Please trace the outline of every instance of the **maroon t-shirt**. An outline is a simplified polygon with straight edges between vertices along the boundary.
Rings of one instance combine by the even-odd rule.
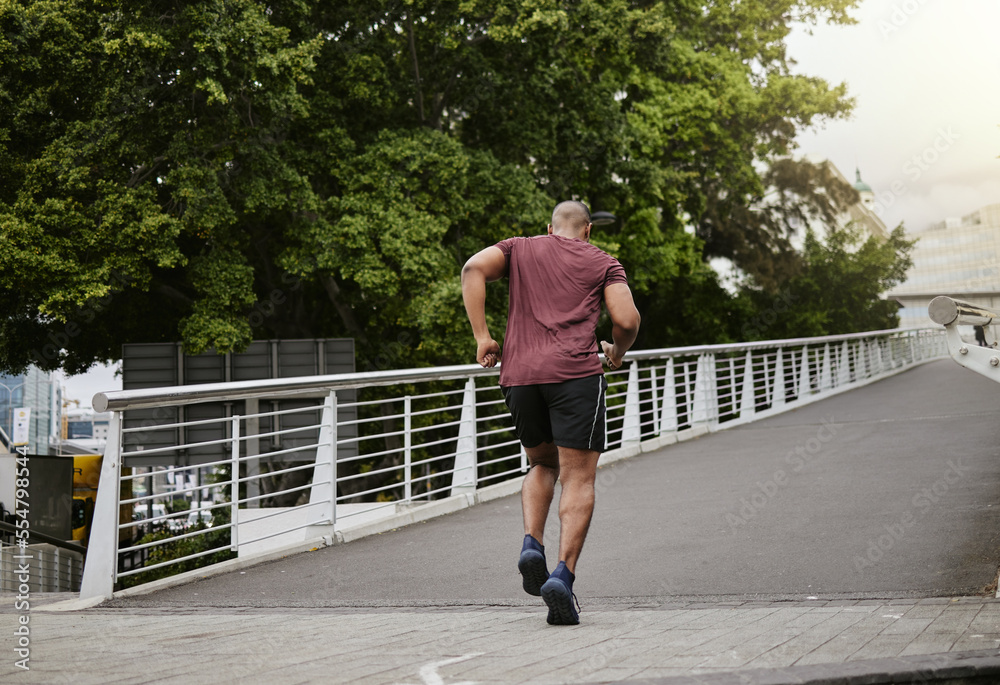
[[[557,382],[599,374],[603,370],[596,339],[596,329],[605,287],[614,283],[627,283],[624,269],[616,259],[584,240],[555,235],[516,237],[496,243],[506,258],[509,283],[509,314],[502,352],[500,385],[515,386]]]

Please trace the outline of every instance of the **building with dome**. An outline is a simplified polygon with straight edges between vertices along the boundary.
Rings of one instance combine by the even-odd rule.
[[[858,191],[862,205],[872,211],[874,211],[875,195],[873,190],[867,183],[862,180],[860,169],[856,167],[856,180],[853,186],[856,191]]]
[[[872,188],[862,179],[860,169],[856,168],[856,181],[852,185],[859,194],[859,202],[848,208],[844,223],[852,221],[863,229],[867,236],[873,236],[885,241],[889,236],[889,230],[875,212],[875,194]],[[830,163],[830,168],[839,176],[840,172]],[[841,175],[841,180],[848,181]]]
[[[839,223],[843,227],[850,223],[862,229],[865,238],[873,236],[881,240],[886,240],[889,236],[889,231],[882,220],[874,211],[875,203],[875,194],[872,188],[862,179],[860,169],[855,169],[856,181],[852,184],[836,166],[829,159],[808,155],[804,159],[808,162],[817,166],[824,166],[829,170],[832,176],[845,184],[851,185],[859,194],[859,201],[847,208],[845,212],[840,216]],[[801,249],[805,231],[801,230],[792,239],[792,243],[796,248]],[[814,226],[814,231],[819,238],[825,235],[825,229],[821,226]]]

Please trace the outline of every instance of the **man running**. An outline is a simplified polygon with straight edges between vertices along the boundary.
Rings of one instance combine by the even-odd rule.
[[[612,342],[600,342],[609,368],[620,368],[623,356],[636,339],[640,321],[621,263],[589,242],[592,225],[588,208],[582,202],[568,201],[555,206],[546,236],[508,238],[477,253],[467,261],[462,272],[463,299],[477,344],[476,362],[491,368],[501,361],[501,349],[488,330],[485,314],[485,284],[507,276],[509,280],[509,307],[499,382],[530,464],[521,489],[525,536],[518,565],[526,593],[542,597],[549,608],[549,624],[579,624],[572,591],[577,561],[586,537],[594,508],[596,467],[600,453],[605,450],[605,394],[607,386],[595,338],[602,299],[612,320]],[[549,575],[542,545],[545,524],[557,479],[561,482],[559,560],[555,570]]]

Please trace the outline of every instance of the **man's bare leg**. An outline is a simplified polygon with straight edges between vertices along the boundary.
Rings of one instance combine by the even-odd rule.
[[[575,568],[587,534],[594,509],[596,469],[600,453],[596,451],[559,447],[559,478],[562,488],[559,505],[560,528],[559,561],[563,561],[570,572],[575,574]]]
[[[552,625],[574,625],[579,623],[578,609],[574,608],[575,598],[572,589],[575,578],[575,570],[589,527],[593,512],[595,499],[595,479],[599,452],[559,447],[559,480],[562,486],[559,505],[560,531],[559,563],[539,589],[541,595],[549,609],[547,622]]]
[[[534,537],[540,544],[544,544],[543,538],[545,525],[553,496],[556,481],[559,475],[559,453],[553,443],[543,443],[538,446],[525,449],[531,467],[526,475],[522,485],[522,506],[525,534]]]
[[[553,443],[544,443],[538,446],[525,449],[531,466],[522,484],[522,508],[524,521],[525,535],[518,564],[524,590],[529,594],[537,596],[541,594],[541,587],[550,576],[544,554],[543,538],[546,521],[559,471],[558,452]]]

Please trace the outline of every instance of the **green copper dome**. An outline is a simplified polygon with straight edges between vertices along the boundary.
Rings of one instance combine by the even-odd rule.
[[[873,192],[871,187],[863,181],[861,177],[860,170],[856,168],[856,181],[853,186],[856,191],[861,192]]]

